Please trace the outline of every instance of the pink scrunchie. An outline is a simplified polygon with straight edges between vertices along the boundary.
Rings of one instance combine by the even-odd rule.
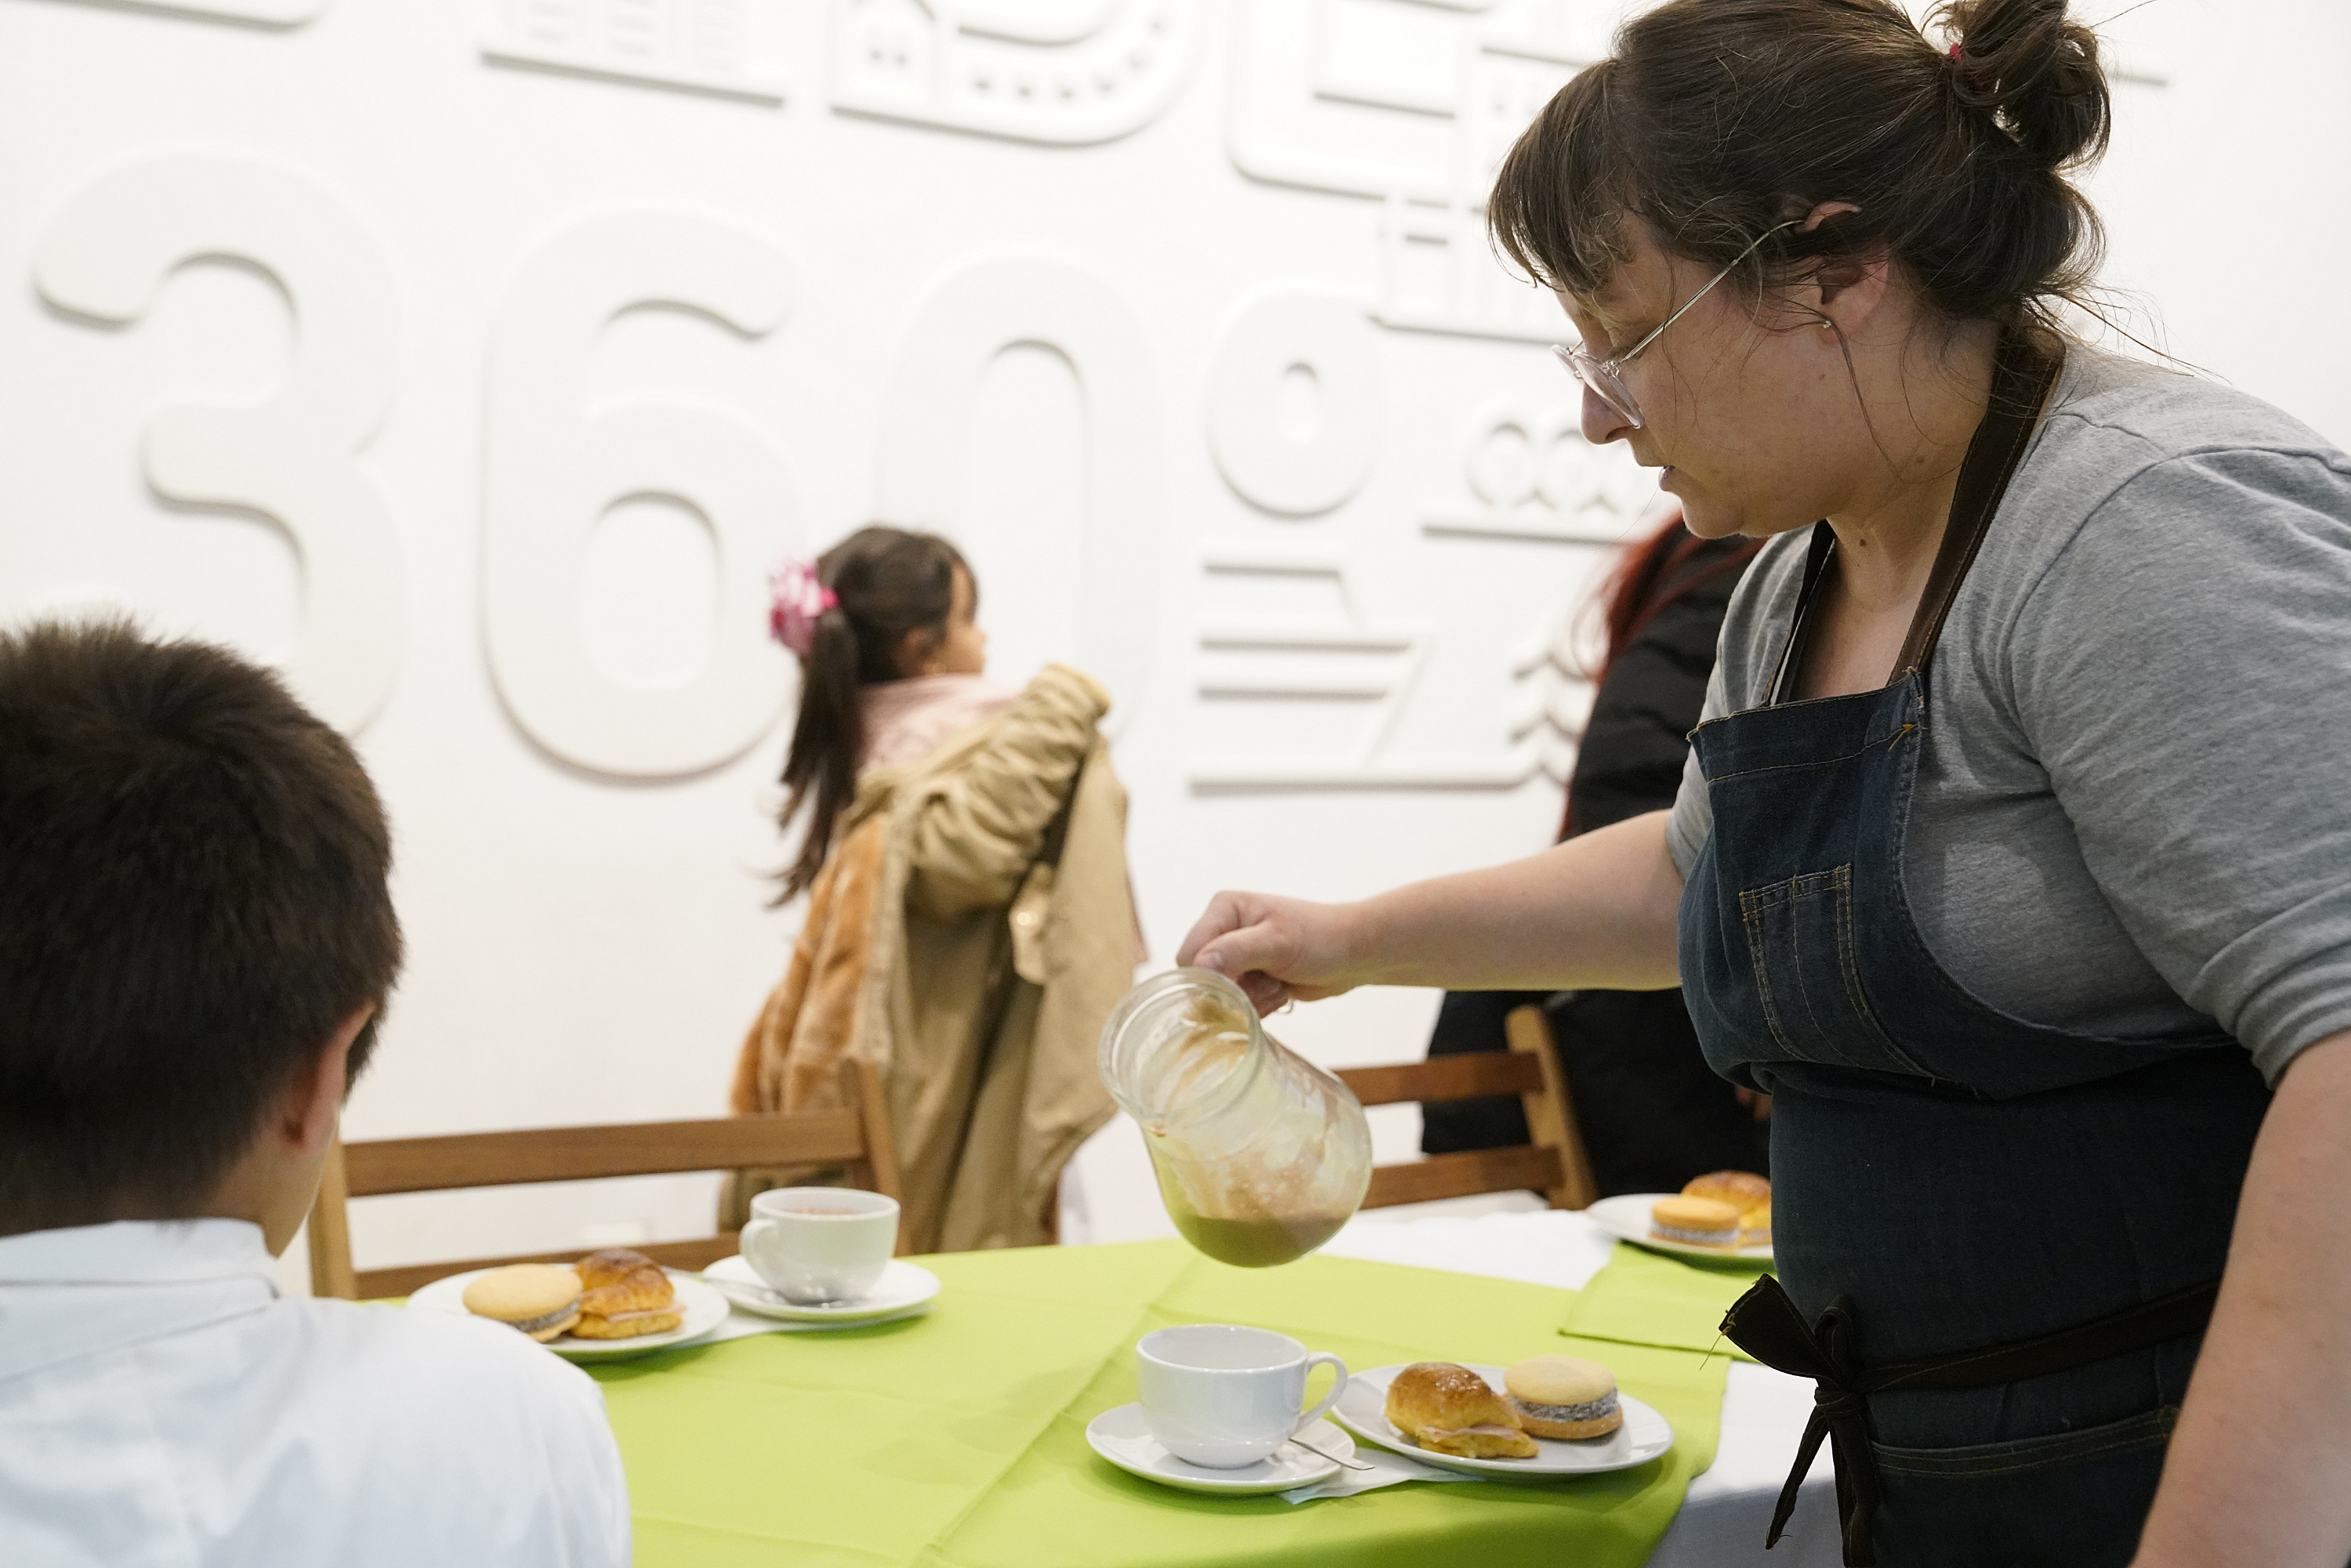
[[[838,607],[839,600],[834,591],[821,583],[814,561],[789,561],[777,568],[769,577],[771,601],[769,622],[770,636],[798,656],[807,657],[812,647],[818,618],[825,612]]]

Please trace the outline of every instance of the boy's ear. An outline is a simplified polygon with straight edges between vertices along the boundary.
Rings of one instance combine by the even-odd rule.
[[[306,1153],[322,1152],[334,1137],[349,1087],[349,1061],[352,1044],[375,1014],[374,1006],[366,1004],[353,1012],[296,1075],[285,1103],[281,1129],[286,1138]]]

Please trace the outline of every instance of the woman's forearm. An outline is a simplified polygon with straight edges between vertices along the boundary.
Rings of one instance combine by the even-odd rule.
[[[2134,1568],[2335,1568],[2351,1557],[2351,1226],[2343,1203],[2351,1187],[2351,1032],[2311,1046],[2289,1069],[2263,1124],[2244,1186],[2220,1296],[2203,1345]]]
[[[1350,913],[1350,970],[1366,983],[1476,989],[1656,989],[1677,985],[1676,920],[1683,883],[1667,848],[1667,812],[1661,810],[1579,836],[1541,854],[1505,864],[1416,883],[1367,899]]]

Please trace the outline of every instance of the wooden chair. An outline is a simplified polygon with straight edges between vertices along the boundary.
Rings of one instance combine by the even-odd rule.
[[[358,1300],[400,1295],[451,1272],[522,1261],[567,1262],[592,1249],[354,1271],[346,1207],[350,1198],[396,1193],[748,1167],[848,1165],[856,1185],[896,1197],[900,1183],[879,1074],[872,1064],[850,1060],[841,1068],[845,1109],[828,1112],[392,1139],[336,1145],[308,1222],[313,1293]],[[738,1250],[736,1232],[696,1240],[646,1244],[635,1249],[666,1266],[696,1270]]]
[[[1600,1195],[1574,1120],[1573,1102],[1541,1009],[1531,1005],[1515,1009],[1505,1020],[1510,1050],[1437,1057],[1418,1063],[1342,1070],[1337,1074],[1366,1106],[1406,1102],[1446,1103],[1517,1092],[1532,1137],[1528,1145],[1437,1155],[1414,1162],[1376,1167],[1361,1207],[1371,1208],[1499,1191],[1531,1189],[1541,1192],[1552,1208],[1583,1209]]]

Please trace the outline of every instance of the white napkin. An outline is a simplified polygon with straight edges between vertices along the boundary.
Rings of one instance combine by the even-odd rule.
[[[1453,1469],[1429,1464],[1365,1442],[1357,1442],[1353,1458],[1358,1463],[1373,1467],[1364,1471],[1342,1466],[1336,1474],[1323,1481],[1278,1493],[1285,1501],[1296,1504],[1318,1499],[1344,1497],[1407,1481],[1462,1482],[1481,1479],[1479,1476]]]

